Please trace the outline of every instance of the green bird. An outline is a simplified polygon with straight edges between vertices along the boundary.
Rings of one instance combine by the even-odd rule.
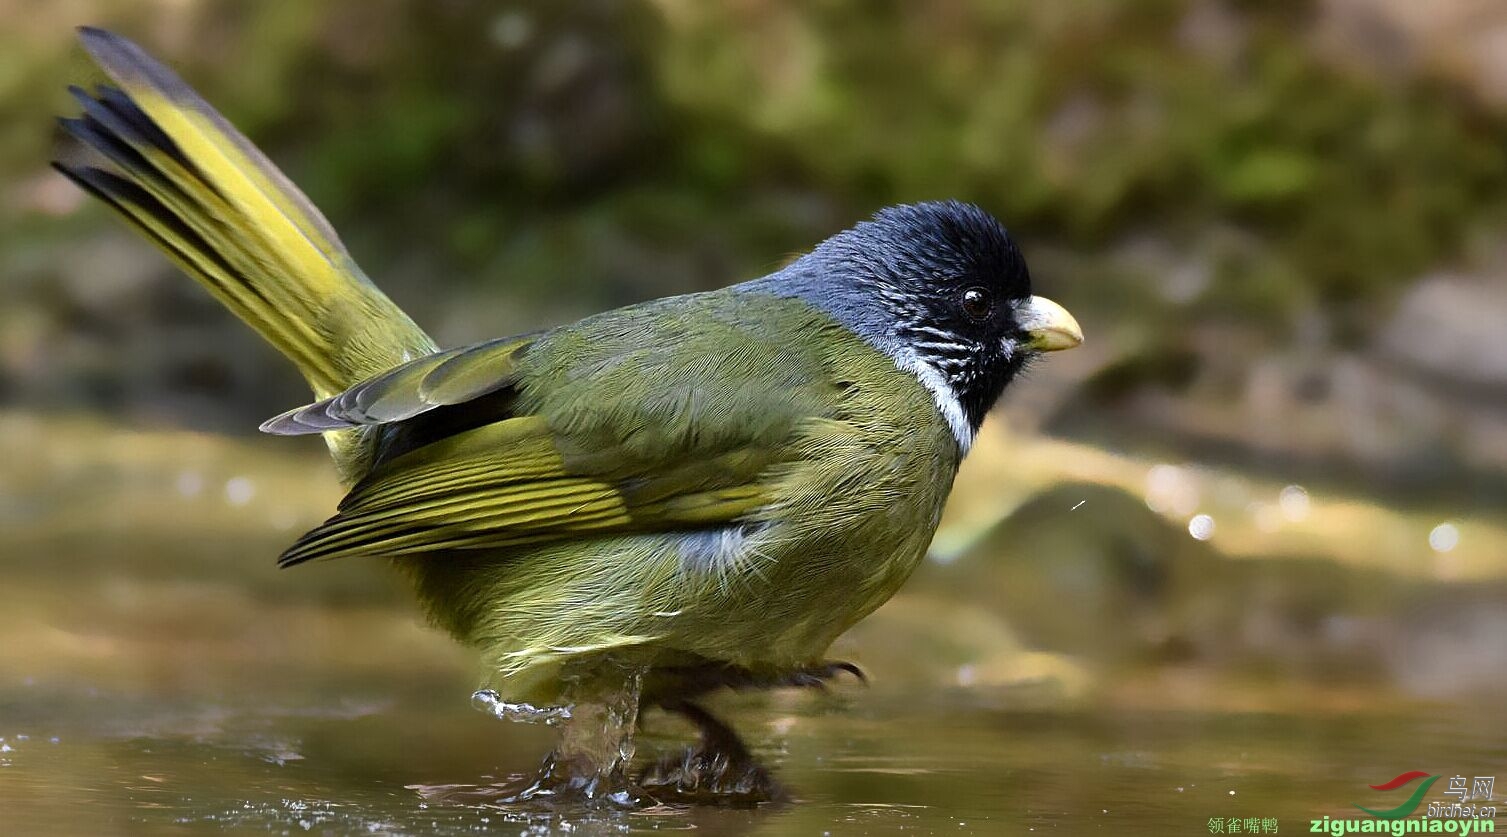
[[[951,201],[892,207],[828,239],[777,273],[730,287],[631,305],[548,330],[443,351],[365,276],[321,214],[256,148],[177,76],[120,35],[85,27],[81,42],[116,86],[73,91],[84,112],[61,125],[108,162],[101,167],[54,164],[64,175],[107,204],[295,364],[319,400],[264,423],[269,434],[322,434],[349,490],[334,515],[282,554],[283,567],[321,558],[384,558],[409,576],[433,622],[482,652],[496,692],[478,692],[497,715],[564,722],[561,745],[526,795],[576,789],[592,795],[620,785],[639,707],[660,706],[688,717],[703,733],[699,750],[647,770],[636,787],[774,792],[732,731],[694,702],[710,689],[815,685],[853,666],[823,659],[833,640],[892,596],[926,554],[956,472],[988,411],[1011,380],[1039,354],[1080,344],[1080,327],[1061,306],[1032,294],[1026,262],[1000,222],[975,206]]]

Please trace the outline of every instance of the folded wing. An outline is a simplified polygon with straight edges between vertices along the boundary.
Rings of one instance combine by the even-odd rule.
[[[795,347],[809,343],[748,332],[734,317],[701,310],[726,301],[725,296],[613,313],[533,339],[496,341],[420,359],[319,403],[269,421],[272,432],[318,432],[363,424],[402,425],[441,405],[464,410],[469,402],[512,387],[516,400],[506,417],[432,441],[381,463],[349,492],[337,515],[299,540],[279,559],[282,565],[350,555],[415,555],[443,550],[491,549],[604,535],[701,529],[754,518],[769,503],[778,466],[802,454],[789,440],[811,421],[827,418],[839,398],[818,354]]]

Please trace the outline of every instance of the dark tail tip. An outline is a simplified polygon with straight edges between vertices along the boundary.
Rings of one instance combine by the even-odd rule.
[[[97,55],[101,52],[116,53],[127,51],[140,50],[133,42],[123,36],[102,28],[91,26],[81,26],[76,29],[80,41],[91,54]]]
[[[176,74],[151,56],[135,42],[123,36],[104,29],[86,26],[78,28],[79,38],[85,50],[110,77],[123,86],[129,86],[133,83],[145,84],[158,89],[161,94],[176,101],[201,106],[201,100]]]

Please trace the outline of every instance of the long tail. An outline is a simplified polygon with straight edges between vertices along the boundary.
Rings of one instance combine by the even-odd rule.
[[[71,88],[84,110],[80,118],[59,120],[66,130],[114,164],[111,169],[53,163],[60,172],[109,205],[296,365],[320,399],[335,394],[355,383],[436,348],[430,338],[362,273],[324,217],[273,164],[180,78],[127,39],[103,30],[83,27],[79,33],[85,49],[119,87],[100,87],[94,95]],[[351,456],[349,436],[329,439],[337,460]]]

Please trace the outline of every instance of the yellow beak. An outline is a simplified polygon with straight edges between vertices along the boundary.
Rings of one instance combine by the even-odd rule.
[[[1018,322],[1031,338],[1028,347],[1036,351],[1047,352],[1074,348],[1083,342],[1082,330],[1074,317],[1058,303],[1040,296],[1031,296],[1018,310]]]

